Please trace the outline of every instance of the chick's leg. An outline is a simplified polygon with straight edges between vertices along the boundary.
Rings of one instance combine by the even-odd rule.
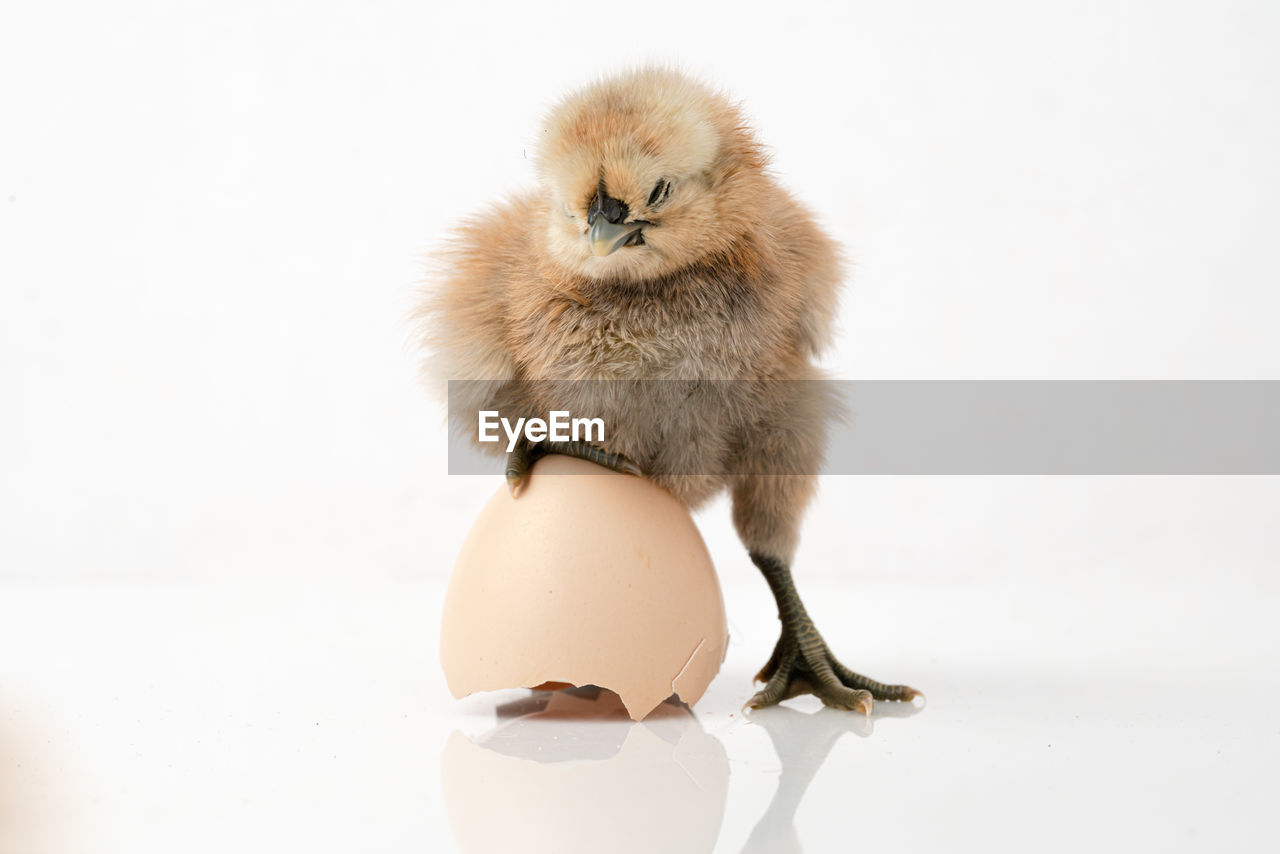
[[[748,702],[749,707],[761,708],[804,693],[816,694],[827,706],[870,714],[874,699],[911,701],[920,692],[903,685],[887,685],[853,672],[837,660],[816,628],[797,591],[790,570],[790,556],[794,551],[800,518],[813,490],[815,477],[806,475],[745,475],[737,478],[733,489],[735,526],[750,552],[753,563],[760,569],[777,603],[782,630],[771,657],[756,678],[767,683]]]
[[[754,708],[768,706],[803,693],[813,693],[829,706],[870,714],[874,700],[910,701],[920,693],[905,685],[886,685],[848,669],[832,654],[805,609],[796,589],[788,566],[778,559],[751,552],[751,557],[766,579],[778,605],[782,632],[772,655],[755,679],[767,683],[747,703]]]
[[[512,496],[517,497],[520,491],[527,485],[533,464],[539,459],[549,454],[558,454],[580,458],[624,474],[641,475],[641,470],[623,455],[609,453],[593,445],[580,441],[531,443],[521,437],[508,455],[505,475]]]

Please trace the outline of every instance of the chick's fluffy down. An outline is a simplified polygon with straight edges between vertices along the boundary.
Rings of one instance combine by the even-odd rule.
[[[439,261],[437,274],[420,308],[431,381],[472,380],[450,403],[453,428],[474,438],[477,411],[504,401],[521,415],[544,415],[552,408],[606,419],[605,449],[633,459],[648,475],[693,505],[727,485],[748,499],[740,476],[767,469],[811,475],[817,471],[832,405],[818,383],[740,381],[819,379],[811,361],[829,342],[842,266],[835,245],[766,170],[766,158],[738,108],[720,93],[671,69],[645,68],[602,80],[565,97],[549,111],[541,136],[536,187],[500,202],[461,225]],[[593,255],[589,239],[593,203],[606,194],[626,208],[625,224],[639,226],[639,241],[604,256]],[[790,529],[799,511],[761,506],[771,528]],[[518,386],[521,380],[605,380],[614,382],[555,384],[553,401],[546,385]],[[812,484],[794,484],[785,503],[803,505]]]

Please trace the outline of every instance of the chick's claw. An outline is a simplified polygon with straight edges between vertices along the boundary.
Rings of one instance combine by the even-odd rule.
[[[530,445],[520,442],[508,453],[505,475],[511,496],[515,499],[527,482],[529,471],[533,462]]]

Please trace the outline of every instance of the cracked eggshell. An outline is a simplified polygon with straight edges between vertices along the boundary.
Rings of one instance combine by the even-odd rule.
[[[708,551],[687,509],[665,490],[642,478],[615,473],[580,459],[551,455],[536,463],[519,498],[512,498],[505,483],[483,509],[462,545],[446,594],[439,653],[450,691],[459,698],[477,691],[542,686],[547,683],[592,684],[617,692],[633,720],[640,720],[673,693],[691,706],[700,698],[725,658],[728,638],[723,599]]]

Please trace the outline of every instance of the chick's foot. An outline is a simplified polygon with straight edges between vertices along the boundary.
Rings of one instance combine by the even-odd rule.
[[[886,685],[852,671],[838,661],[810,623],[807,631],[784,628],[770,659],[755,677],[756,681],[767,683],[745,704],[751,708],[762,708],[802,694],[813,694],[829,707],[870,714],[875,700],[911,701],[922,693],[905,685]]]
[[[512,496],[517,498],[520,491],[527,485],[533,464],[539,459],[549,454],[558,454],[583,459],[620,473],[636,475],[643,474],[638,466],[622,455],[610,453],[583,441],[557,442],[541,442],[534,444],[521,440],[508,454],[505,476]]]
[[[750,556],[764,576],[776,600],[782,625],[782,633],[769,660],[755,678],[767,684],[747,702],[747,707],[756,708],[772,705],[801,694],[810,693],[820,698],[826,706],[870,714],[874,700],[912,701],[922,693],[905,685],[886,685],[849,670],[834,657],[809,616],[796,590],[789,567],[785,562],[753,551]]]

